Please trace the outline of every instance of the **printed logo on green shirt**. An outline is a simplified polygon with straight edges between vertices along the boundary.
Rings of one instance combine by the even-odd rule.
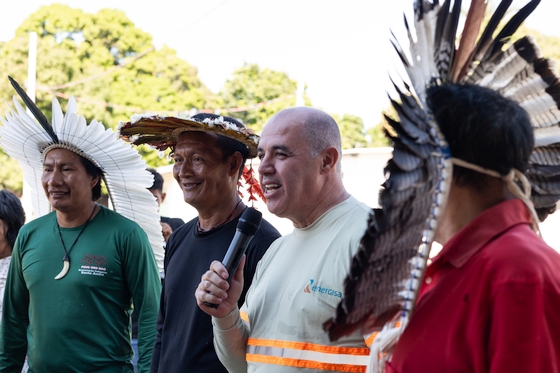
[[[104,255],[86,254],[82,259],[80,263],[81,267],[79,268],[79,272],[84,275],[88,275],[99,276],[104,277],[107,273],[107,263],[106,259]]]

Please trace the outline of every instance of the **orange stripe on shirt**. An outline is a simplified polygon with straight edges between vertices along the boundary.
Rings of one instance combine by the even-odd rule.
[[[249,323],[249,318],[247,313],[242,311],[240,311],[240,318],[247,323]]]
[[[365,341],[366,345],[369,347],[370,347],[374,340],[377,336],[379,333],[377,332],[375,332],[369,336]]]
[[[366,367],[364,366],[341,364],[323,363],[313,361],[269,356],[266,356],[254,354],[247,354],[245,359],[249,362],[271,364],[285,366],[295,367],[319,370],[358,373],[366,373]]]
[[[365,341],[366,345],[369,347],[370,347],[377,336],[378,336],[379,332],[375,332],[369,336]],[[400,327],[401,323],[400,321],[397,321],[394,326],[393,328],[397,328]]]
[[[306,350],[320,352],[324,353],[339,354],[356,355],[365,356],[369,355],[370,350],[366,347],[353,347],[331,346],[315,344],[304,342],[283,341],[275,340],[249,338],[247,344],[254,346],[274,347],[281,348],[288,348],[298,350]]]

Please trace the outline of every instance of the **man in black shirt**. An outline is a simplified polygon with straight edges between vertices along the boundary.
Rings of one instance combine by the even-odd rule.
[[[127,123],[120,129],[123,139],[133,135],[137,143],[148,143],[162,150],[172,146],[172,157],[175,163],[173,173],[183,192],[184,200],[197,210],[198,216],[174,231],[167,243],[164,263],[165,275],[157,326],[157,335],[152,357],[151,372],[179,373],[188,372],[227,373],[214,352],[211,318],[198,307],[194,293],[203,275],[213,260],[222,260],[234,236],[240,215],[246,207],[238,193],[238,182],[243,173],[246,159],[256,157],[258,137],[233,118],[223,117],[211,114],[198,114],[188,120],[170,117],[144,117],[137,121]],[[238,306],[243,304],[246,292],[250,285],[258,262],[269,246],[281,234],[264,219],[259,229],[250,243],[246,253],[245,286]],[[253,192],[259,188],[248,179]]]

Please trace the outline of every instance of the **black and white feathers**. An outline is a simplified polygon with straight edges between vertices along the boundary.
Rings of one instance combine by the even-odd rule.
[[[441,204],[447,192],[447,176],[451,171],[446,143],[437,129],[431,124],[428,116],[409,91],[402,91],[396,86],[400,102],[390,100],[401,121],[386,117],[391,128],[385,133],[393,142],[393,156],[384,169],[387,178],[379,195],[380,208],[374,209],[370,217],[367,229],[360,243],[360,249],[352,261],[350,272],[345,281],[344,297],[338,307],[336,317],[328,321],[325,325],[331,339],[335,340],[361,327],[368,317],[376,318],[376,325],[383,325],[403,308],[413,308],[413,293],[402,292],[405,288],[416,289],[432,242],[436,223],[441,211]],[[411,263],[412,257],[421,259]]]
[[[533,38],[528,35],[510,44],[511,36],[538,4],[538,0],[530,1],[504,25],[504,17],[512,1],[506,0],[499,4],[486,26],[482,27],[487,5],[485,0],[472,0],[460,36],[458,32],[461,15],[461,1],[438,1],[414,0],[414,25],[405,21],[410,51],[405,52],[396,37],[392,42],[407,72],[413,88],[397,89],[398,100],[391,100],[400,120],[386,118],[391,128],[387,134],[394,144],[393,157],[385,168],[387,178],[380,195],[378,209],[374,209],[359,250],[355,256],[345,283],[344,295],[334,316],[323,325],[332,339],[337,339],[363,326],[369,318],[377,319],[376,324],[383,325],[401,310],[401,331],[405,327],[413,307],[424,270],[441,208],[445,202],[451,168],[446,144],[427,110],[425,92],[427,87],[448,82],[477,84],[493,89],[518,102],[529,114],[535,135],[535,147],[530,159],[530,167],[526,174],[532,185],[531,197],[541,221],[555,209],[560,196],[560,109],[560,84],[554,62],[543,57]]]

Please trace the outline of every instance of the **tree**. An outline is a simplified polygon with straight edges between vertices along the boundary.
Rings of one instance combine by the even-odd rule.
[[[235,71],[232,78],[228,80],[220,93],[224,104],[224,115],[229,115],[238,118],[247,126],[259,134],[265,124],[274,114],[283,109],[294,106],[296,102],[296,95],[297,81],[290,79],[286,73],[262,68],[255,64],[245,64]],[[335,115],[333,117],[339,125],[342,137],[343,148],[365,147],[366,142],[362,118],[345,113],[342,117]],[[308,97],[304,95],[304,101],[307,106],[311,104]],[[228,112],[228,108],[234,109]]]
[[[2,60],[9,72],[22,82],[27,66],[27,36],[30,31],[38,32],[38,48],[37,75],[38,91],[37,100],[41,109],[50,115],[50,97],[54,94],[66,98],[71,94],[79,98],[79,110],[89,122],[94,118],[115,129],[120,120],[128,120],[131,114],[143,111],[156,112],[177,112],[178,107],[182,110],[213,108],[212,104],[216,101],[209,89],[204,86],[197,75],[197,69],[179,58],[173,49],[166,47],[156,50],[153,45],[151,35],[135,27],[122,11],[107,9],[100,10],[97,14],[91,14],[59,4],[42,7],[28,18],[16,31],[16,37],[5,46]]]
[[[20,167],[18,163],[15,159],[11,158],[5,153],[0,149],[0,190],[5,189],[14,193],[20,196],[22,191],[23,185],[23,175]]]
[[[245,64],[234,72],[232,78],[226,81],[225,85],[220,94],[224,104],[225,111],[224,115],[229,115],[238,118],[247,126],[259,134],[267,120],[277,112],[288,107],[294,106],[296,102],[296,92],[297,82],[289,77],[286,73],[261,68],[255,64]],[[309,104],[308,98],[305,103]],[[226,110],[232,108],[236,110]]]
[[[398,116],[394,108],[391,106],[384,110],[381,116],[380,122],[374,126],[369,128],[366,132],[367,136],[367,147],[382,147],[391,146],[391,142],[386,136],[383,130],[389,126],[385,117],[386,115],[393,119],[398,120]]]
[[[348,114],[344,114],[341,118],[337,115],[333,114],[332,116],[338,124],[340,129],[341,134],[342,146],[343,149],[356,148],[361,148],[367,145],[364,128],[363,121],[360,117]]]
[[[158,50],[154,48],[151,35],[135,27],[122,11],[104,9],[93,15],[64,5],[56,4],[42,7],[26,19],[16,31],[14,39],[0,45],[0,71],[4,71],[22,84],[26,81],[28,53],[29,33],[34,31],[38,33],[37,50],[37,104],[47,117],[51,117],[51,98],[57,95],[64,109],[69,95],[75,96],[79,105],[78,110],[89,122],[95,118],[107,127],[116,128],[119,122],[128,120],[132,114],[143,112],[173,113],[194,108],[214,110],[219,100],[199,79],[197,69],[178,57],[173,49],[165,47]],[[0,98],[9,100],[15,93],[7,79],[0,79]],[[159,158],[150,151],[144,151],[154,166],[167,161]],[[6,176],[9,180],[21,178],[20,171],[10,168],[13,173]]]
[[[383,130],[386,126],[382,123],[380,123],[370,128],[366,131],[367,143],[367,147],[386,147],[391,146],[391,142],[386,136]],[[385,121],[385,119],[382,120]]]

